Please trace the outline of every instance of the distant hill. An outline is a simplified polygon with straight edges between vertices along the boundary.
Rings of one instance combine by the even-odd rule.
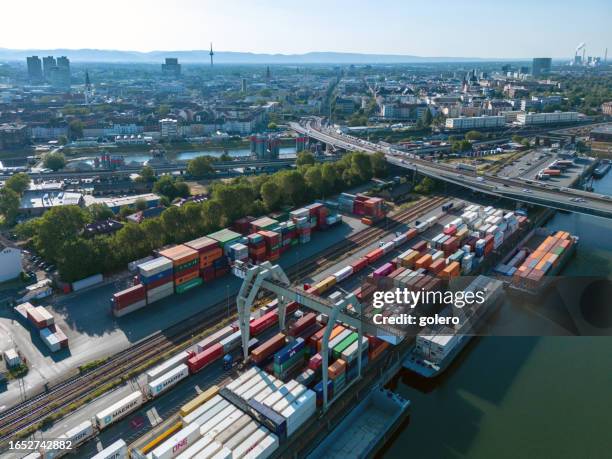
[[[354,53],[330,52],[313,52],[302,54],[262,54],[242,52],[231,52],[219,51],[214,54],[214,62],[220,64],[339,64],[383,64],[445,62],[496,61],[509,59],[488,59],[464,57],[424,57],[405,55],[368,54]],[[88,49],[56,49],[42,50],[38,49],[24,50],[17,50],[0,48],[0,60],[11,61],[24,59],[28,56],[36,55],[40,57],[48,55],[66,55],[74,62],[144,63],[161,63],[165,57],[177,57],[181,63],[208,63],[210,60],[208,50],[173,51],[158,51],[146,52]]]

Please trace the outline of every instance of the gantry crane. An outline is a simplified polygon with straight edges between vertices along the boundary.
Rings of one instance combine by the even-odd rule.
[[[361,378],[362,372],[362,352],[363,324],[361,318],[362,306],[353,293],[347,295],[335,302],[329,299],[314,295],[292,286],[288,278],[280,266],[265,262],[259,265],[250,265],[246,263],[237,262],[233,269],[235,274],[244,280],[237,297],[238,316],[245,362],[248,358],[248,344],[250,337],[249,325],[251,308],[259,292],[262,288],[275,294],[278,299],[278,306],[279,324],[282,331],[285,327],[286,304],[294,301],[314,311],[327,315],[328,319],[322,341],[322,373],[323,395],[323,410],[327,411],[330,403],[328,395],[329,338],[337,320],[343,322],[357,331],[358,335],[358,373],[356,378],[345,386],[342,392],[349,388],[354,382]],[[336,393],[335,398],[340,394]]]

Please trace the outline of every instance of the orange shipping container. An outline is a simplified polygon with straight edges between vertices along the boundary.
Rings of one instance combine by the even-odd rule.
[[[187,282],[198,277],[199,276],[199,272],[196,268],[196,270],[184,275],[175,278],[174,283],[177,286]]]
[[[338,325],[336,326],[335,326],[330,335],[329,340],[330,341],[334,338],[339,334],[345,330],[345,327],[341,326],[342,325]],[[321,352],[322,342],[322,337],[324,332],[324,328],[322,333],[321,334],[321,338],[318,339],[317,344],[317,352]]]
[[[380,345],[369,352],[368,359],[371,362],[375,360],[382,355],[383,352],[390,346],[388,342],[384,342],[380,344]]]
[[[440,273],[442,278],[449,278],[454,277],[459,275],[460,271],[460,264],[457,262],[452,262]]]
[[[426,268],[430,265],[432,261],[432,257],[430,254],[426,254],[418,259],[415,264],[416,269],[422,268]]]
[[[177,246],[166,249],[159,252],[159,255],[167,258],[173,261],[174,266],[181,265],[188,262],[198,258],[198,252],[184,245],[177,245]]]
[[[328,374],[330,379],[335,379],[344,373],[345,373],[346,368],[346,364],[344,360],[340,359],[337,360],[328,367]]]

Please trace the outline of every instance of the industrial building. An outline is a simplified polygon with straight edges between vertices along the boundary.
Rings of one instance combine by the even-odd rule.
[[[522,125],[552,124],[574,122],[578,121],[578,112],[554,112],[552,113],[522,113],[517,115],[517,122]]]
[[[552,59],[548,58],[541,57],[539,58],[533,58],[532,65],[532,76],[536,77],[550,73],[551,69],[551,65]]]
[[[481,128],[490,128],[503,127],[506,122],[505,116],[479,116],[477,117],[470,117],[450,118],[446,120],[446,128],[459,130]]]

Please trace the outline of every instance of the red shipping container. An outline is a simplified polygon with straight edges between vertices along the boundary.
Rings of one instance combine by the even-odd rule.
[[[278,323],[278,316],[276,311],[270,311],[265,314],[259,318],[251,320],[249,327],[250,333],[252,336],[256,336],[277,323]]]
[[[215,276],[215,271],[214,267],[208,267],[201,270],[200,275],[204,281],[210,281],[214,280]]]
[[[453,235],[456,233],[457,229],[458,228],[454,225],[450,225],[449,227],[444,229],[443,232],[446,235]]]
[[[165,277],[154,281],[149,283],[145,286],[147,291],[163,285],[169,283],[173,283],[173,279],[174,280],[172,275],[169,275]]]
[[[299,319],[290,327],[288,335],[294,337],[299,335],[306,329],[316,323],[316,314],[312,313],[307,313],[303,317]]]
[[[446,265],[445,260],[441,259],[440,259],[433,261],[433,263],[428,267],[428,271],[434,274],[436,274],[440,272]]]
[[[199,353],[188,359],[187,364],[191,374],[193,374],[199,371],[213,362],[223,356],[223,347],[221,344],[217,343],[200,353]]]
[[[317,371],[321,368],[322,362],[323,361],[322,357],[320,353],[317,353],[311,357],[308,363],[308,368],[316,372]]]
[[[411,247],[411,248],[416,251],[421,252],[427,249],[427,241],[420,241],[416,243]]]
[[[368,261],[370,263],[377,260],[383,256],[384,255],[384,251],[380,248],[372,251],[365,255],[365,257]]]
[[[139,283],[139,285],[131,287],[125,290],[118,292],[113,295],[115,309],[121,309],[132,304],[145,299],[145,289],[143,285]]]
[[[351,264],[351,265],[353,269],[353,273],[359,271],[364,268],[368,265],[369,261],[368,259],[364,257],[359,259]]]
[[[407,241],[412,239],[416,236],[418,235],[418,231],[416,229],[412,228],[406,232],[407,239],[406,239]]]

